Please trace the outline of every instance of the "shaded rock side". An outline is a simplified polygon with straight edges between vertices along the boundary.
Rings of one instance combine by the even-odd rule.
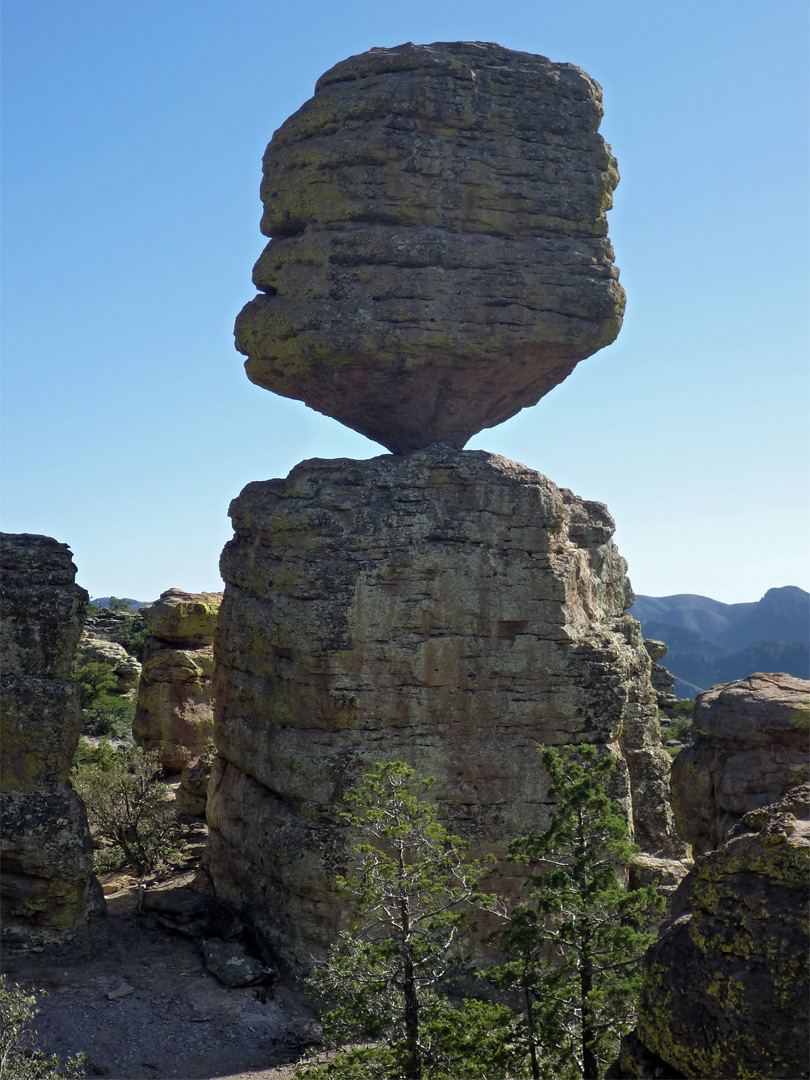
[[[3,534],[0,538],[0,708],[2,712],[2,764],[0,768],[0,903],[3,944],[8,949],[34,950],[79,947],[87,938],[90,920],[103,909],[99,886],[92,874],[92,845],[84,804],[70,786],[69,775],[80,732],[81,719],[77,686],[71,678],[74,655],[84,622],[87,593],[75,584],[75,569],[68,546],[48,537],[26,534]]]
[[[810,872],[810,785],[803,784],[774,805],[748,812],[720,848],[699,859],[678,893],[683,901],[679,913],[646,954],[637,1030],[624,1044],[619,1061],[607,1075],[614,1077],[683,1076],[689,1078],[807,1078],[810,1053],[807,1018],[808,979],[808,876]]]
[[[245,306],[236,321],[236,342],[251,382],[302,401],[401,454],[436,442],[459,448],[480,429],[498,424],[538,400],[569,375],[577,363],[616,339],[625,304],[607,233],[606,216],[618,178],[616,162],[598,131],[603,111],[600,86],[578,67],[487,43],[461,42],[373,49],[339,63],[318,80],[314,96],[276,131],[263,159],[262,232],[272,238],[253,270],[259,295]]]
[[[774,802],[807,777],[810,754],[810,682],[782,673],[755,673],[744,679],[714,687],[697,697],[692,726],[693,744],[679,753],[672,768],[672,799],[679,833],[699,854],[719,847],[746,812]]]
[[[611,540],[614,524],[603,504],[582,501],[524,466],[490,454],[434,448],[405,457],[303,462],[286,479],[249,484],[230,507],[236,536],[223,551],[221,566],[226,585],[217,644],[217,748],[209,790],[209,868],[219,896],[237,905],[282,959],[305,963],[332,941],[347,904],[335,891],[334,875],[346,869],[346,836],[336,820],[343,793],[377,760],[402,760],[437,779],[435,794],[445,824],[471,842],[475,852],[492,851],[499,858],[503,889],[517,891],[516,869],[503,862],[509,840],[546,822],[549,798],[536,744],[597,743],[618,758],[615,795],[625,808],[637,841],[650,853],[681,855],[667,800],[669,762],[660,744],[649,662],[636,621],[622,613],[632,599],[624,562]]]
[[[164,768],[168,773],[178,773],[195,762],[211,743],[213,730],[213,643],[222,593],[188,593],[178,589],[170,589],[163,593],[156,603],[141,610],[152,635],[145,652],[138,692],[138,704],[133,722],[133,735],[139,746],[158,751]]]

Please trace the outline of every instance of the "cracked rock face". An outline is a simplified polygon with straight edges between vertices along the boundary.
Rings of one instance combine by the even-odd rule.
[[[679,856],[685,849],[676,838],[667,799],[669,761],[660,744],[648,656],[637,623],[624,611],[633,600],[623,561],[612,542],[613,522],[604,505],[581,500],[526,467],[488,453],[434,448],[403,457],[386,455],[369,461],[311,460],[296,467],[287,479],[249,484],[230,508],[236,534],[221,557],[226,586],[217,641],[215,760],[209,792],[209,867],[219,896],[237,904],[283,960],[304,963],[331,943],[347,907],[333,880],[346,869],[346,835],[337,821],[343,792],[377,761],[402,760],[436,779],[435,796],[447,827],[471,841],[474,853],[493,852],[499,860],[504,891],[518,892],[517,870],[504,861],[509,840],[546,824],[549,796],[536,745],[592,741],[617,757],[615,798],[623,805],[636,840],[650,854]]]
[[[625,301],[607,234],[606,216],[618,178],[616,162],[598,130],[602,115],[601,88],[581,68],[492,44],[461,42],[374,49],[339,63],[319,79],[314,96],[277,130],[263,158],[263,233],[272,238],[253,269],[259,294],[236,319],[236,343],[252,382],[285,396],[296,398],[401,454],[438,442],[459,449],[477,431],[497,424],[537,401],[570,374],[577,363],[616,339]]]
[[[80,949],[87,946],[91,921],[105,910],[100,888],[92,873],[92,843],[84,804],[68,782],[79,735],[81,720],[77,685],[71,678],[74,655],[84,621],[88,594],[74,583],[75,569],[68,546],[49,537],[26,534],[3,534],[0,543],[2,560],[0,637],[2,726],[2,793],[0,800],[1,901],[3,946],[11,951]]]

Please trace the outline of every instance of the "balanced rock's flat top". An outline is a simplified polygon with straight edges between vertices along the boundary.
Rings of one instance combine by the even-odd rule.
[[[163,592],[155,603],[142,609],[142,613],[152,635],[180,647],[195,647],[213,644],[218,612],[223,593],[190,593],[176,588],[172,588]]]
[[[618,178],[616,163],[598,130],[602,114],[600,87],[579,68],[492,44],[459,42],[374,49],[338,64],[318,80],[315,95],[276,132],[264,156],[262,232],[273,238],[255,266],[254,281],[261,293],[243,309],[236,323],[236,342],[251,380],[280,394],[299,399],[400,453],[438,442],[459,448],[477,431],[507,419],[561,382],[579,361],[616,339],[625,302],[607,235],[606,216]]]

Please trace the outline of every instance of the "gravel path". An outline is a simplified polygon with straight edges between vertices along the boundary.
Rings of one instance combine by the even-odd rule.
[[[302,994],[284,983],[273,988],[226,988],[208,973],[192,939],[162,929],[137,915],[137,882],[121,879],[119,892],[108,896],[110,943],[90,960],[73,966],[27,961],[5,966],[10,980],[29,988],[45,989],[35,1023],[40,1047],[63,1058],[82,1050],[87,1055],[88,1075],[115,1080],[287,1080],[293,1070],[282,1066],[298,1058],[317,1030]],[[161,887],[176,887],[188,881],[178,877]]]

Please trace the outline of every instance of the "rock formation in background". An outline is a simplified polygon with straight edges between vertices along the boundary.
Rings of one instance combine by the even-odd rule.
[[[653,639],[645,638],[644,644],[652,662],[651,681],[656,694],[659,708],[666,711],[676,705],[678,700],[675,694],[675,680],[673,675],[658,662],[668,653],[668,647],[664,642]]]
[[[490,44],[459,42],[374,49],[339,63],[318,80],[314,96],[276,132],[264,156],[262,231],[272,238],[253,270],[258,294],[237,317],[236,340],[252,382],[302,401],[401,454],[436,442],[460,449],[478,430],[497,424],[537,401],[569,375],[577,363],[613,341],[621,327],[624,299],[607,234],[606,216],[618,178],[616,163],[598,130],[602,115],[601,88],[580,68]]]
[[[153,605],[141,609],[152,636],[145,653],[138,693],[138,705],[133,722],[133,734],[138,745],[148,750],[158,750],[166,773],[178,773],[197,760],[212,740],[213,724],[212,681],[214,665],[213,643],[222,593],[190,593],[175,588],[165,591]]]
[[[2,685],[2,823],[0,895],[3,946],[14,951],[80,947],[86,943],[94,918],[105,911],[99,886],[92,874],[92,844],[84,804],[70,786],[69,775],[78,742],[81,720],[77,687],[71,677],[75,649],[82,630],[88,594],[75,583],[75,569],[68,546],[48,537],[24,534],[3,534],[0,544],[2,562],[0,640],[0,681]]]
[[[679,834],[691,844],[696,854],[718,848],[746,812],[774,802],[807,777],[810,752],[810,683],[786,674],[756,674],[737,681],[717,686],[697,697],[692,726],[693,744],[682,751],[673,762],[672,779],[673,802]]]
[[[746,813],[718,849],[699,859],[678,892],[681,903],[675,915],[646,955],[637,1030],[624,1041],[620,1058],[607,1074],[611,1078],[662,1077],[807,1077],[810,1052],[807,1018],[808,992],[808,876],[810,872],[810,785],[804,783],[775,804]]]
[[[305,963],[333,940],[347,904],[334,890],[334,874],[345,869],[345,831],[335,823],[343,792],[378,760],[402,760],[437,779],[435,791],[443,822],[472,842],[474,852],[492,851],[500,858],[504,890],[517,891],[516,868],[503,865],[508,841],[545,823],[549,796],[536,745],[593,742],[617,757],[616,791],[638,843],[652,855],[679,856],[686,850],[675,836],[667,797],[669,761],[660,744],[649,659],[636,622],[623,611],[633,601],[624,563],[611,540],[614,524],[603,504],[583,501],[526,467],[491,454],[434,447],[405,457],[303,462],[286,479],[249,484],[230,508],[236,536],[225,548],[221,566],[226,585],[217,640],[217,758],[209,790],[209,868],[220,898],[234,902],[284,960]]]
[[[111,692],[125,696],[136,689],[141,674],[141,665],[122,645],[89,631],[85,628],[80,639],[77,651],[77,661],[81,663],[100,663],[110,668],[116,679],[116,685]]]

